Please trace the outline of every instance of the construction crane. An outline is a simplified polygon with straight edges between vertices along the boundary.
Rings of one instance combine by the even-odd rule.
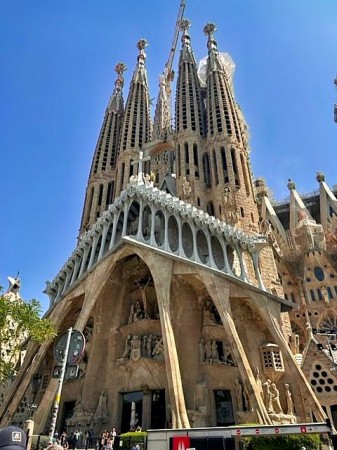
[[[171,84],[174,78],[174,72],[172,68],[179,35],[180,29],[180,24],[182,20],[186,4],[186,0],[181,0],[180,3],[177,19],[172,42],[167,62],[166,62],[164,71],[160,77],[160,88],[157,105],[161,97],[162,105],[161,114],[157,117],[155,117],[155,128],[154,135],[157,137],[168,137],[171,133],[172,129],[171,118]]]
[[[333,81],[333,83],[336,87],[336,98],[333,110],[334,116],[334,120],[336,124],[337,122],[337,74],[336,77]]]
[[[175,53],[180,29],[180,24],[182,20],[186,4],[186,0],[181,0],[175,29],[171,47],[169,55],[167,62],[165,66],[165,70],[164,74],[169,86],[171,81],[173,81],[174,77],[174,72],[172,71],[172,67]]]

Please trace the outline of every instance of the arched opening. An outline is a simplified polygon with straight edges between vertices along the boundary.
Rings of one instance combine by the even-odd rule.
[[[131,204],[129,208],[127,222],[127,230],[126,234],[129,235],[136,235],[138,230],[139,216],[140,207],[139,202],[135,200]]]
[[[193,254],[193,234],[190,225],[186,222],[184,222],[182,228],[182,240],[183,248],[185,255],[187,258],[191,258]]]
[[[122,236],[123,227],[124,219],[124,212],[120,212],[117,223],[116,227],[116,236],[115,243],[118,243]]]
[[[177,220],[175,216],[171,215],[168,220],[168,241],[170,248],[173,252],[177,251],[179,247],[179,230]]]
[[[223,250],[219,240],[216,236],[211,236],[211,246],[213,259],[216,265],[219,270],[223,270],[225,267],[225,262]]]
[[[199,258],[202,263],[207,264],[209,261],[209,251],[208,246],[207,239],[204,232],[202,230],[198,230],[196,236],[196,240],[197,250]]]
[[[103,254],[105,254],[109,249],[110,244],[112,236],[113,227],[113,223],[112,222],[109,226],[105,240],[104,245],[103,243],[104,247]]]
[[[151,232],[152,212],[150,207],[147,205],[146,205],[143,211],[142,226],[142,234],[145,241],[147,241],[150,239],[151,233]]]
[[[239,257],[237,252],[235,248],[228,244],[226,248],[227,252],[227,256],[229,265],[231,269],[231,270],[235,276],[240,277],[241,275],[241,269]]]
[[[165,219],[163,214],[161,210],[157,211],[155,215],[154,228],[154,232],[155,240],[158,246],[160,247],[162,246],[164,242],[165,228]]]

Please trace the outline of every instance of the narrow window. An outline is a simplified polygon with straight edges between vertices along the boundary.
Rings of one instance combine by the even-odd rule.
[[[194,167],[194,174],[196,178],[199,178],[199,172],[198,155],[198,148],[196,143],[193,144],[193,149]]]
[[[211,185],[211,178],[209,160],[209,155],[206,153],[204,153],[203,156],[203,165],[204,177],[204,181],[207,187],[210,187]]]
[[[249,182],[247,171],[247,169],[245,159],[242,153],[241,152],[240,157],[241,163],[243,172],[245,188],[247,196],[249,196],[250,195]]]
[[[189,153],[188,144],[186,141],[184,144],[185,161],[186,171],[186,175],[188,176],[190,175],[189,162]]]
[[[225,184],[229,182],[228,171],[226,155],[225,148],[223,147],[221,147],[221,156],[224,179],[224,182]]]
[[[215,150],[213,150],[213,164],[214,168],[215,184],[218,185],[219,183],[219,178],[218,173],[217,162]]]
[[[102,202],[103,192],[103,184],[100,184],[99,187],[98,203],[98,206],[101,206]]]

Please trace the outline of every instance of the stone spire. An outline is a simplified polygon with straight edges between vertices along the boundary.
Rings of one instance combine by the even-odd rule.
[[[176,91],[176,132],[178,133],[187,130],[190,132],[196,132],[199,136],[204,136],[203,111],[202,96],[200,82],[197,71],[197,67],[193,51],[191,45],[191,40],[188,31],[191,23],[186,19],[181,21],[182,39],[182,48],[179,61],[179,70]]]
[[[214,34],[217,27],[212,23],[208,23],[203,30],[207,37],[208,57],[207,62],[206,85],[207,130],[206,147],[207,151],[203,156],[203,162],[206,184],[210,187],[212,192],[209,209],[214,211],[213,215],[218,216],[227,222],[251,231],[257,230],[258,218],[258,213],[253,193],[252,177],[250,169],[247,139],[243,132],[243,116],[234,99],[234,95],[224,67],[222,56],[218,51],[217,44]]]
[[[239,143],[243,143],[243,138],[241,132],[240,122],[238,108],[234,100],[234,97],[219,53],[217,47],[217,43],[214,36],[217,27],[212,23],[208,23],[204,28],[204,32],[208,37],[207,45],[208,49],[207,82],[207,109],[208,107],[207,122],[208,134],[213,135],[217,133],[222,133],[234,139]]]
[[[124,83],[124,79],[123,72],[127,69],[123,63],[119,63],[115,67],[117,78],[115,82],[115,87],[107,106],[103,122],[97,143],[93,159],[88,182],[80,229],[80,235],[93,224],[102,213],[106,210],[108,205],[113,202],[115,185],[115,173],[120,137],[121,128],[124,111],[124,106],[122,90]]]
[[[150,98],[145,64],[146,56],[145,49],[148,42],[144,39],[140,39],[137,44],[139,52],[137,59],[137,64],[130,85],[128,97],[126,102],[125,111],[121,135],[120,148],[118,163],[117,185],[116,196],[125,188],[128,183],[129,179],[133,174],[133,168],[132,161],[138,158],[139,152],[145,144],[149,142],[151,137],[150,102]]]
[[[202,157],[203,137],[205,133],[204,118],[205,114],[203,98],[203,94],[197,69],[197,66],[191,44],[191,39],[189,33],[190,22],[186,19],[181,21],[180,26],[182,33],[182,47],[179,60],[179,69],[176,88],[176,104],[175,111],[176,115],[175,119],[176,129],[176,159],[177,191],[179,196],[185,200],[201,207],[205,206],[202,200],[204,197],[204,181],[202,175]]]

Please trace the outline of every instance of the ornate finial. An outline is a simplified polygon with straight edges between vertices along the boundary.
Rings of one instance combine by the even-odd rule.
[[[115,87],[120,90],[123,88],[124,82],[123,72],[127,70],[127,68],[125,64],[123,63],[118,63],[115,67],[115,71],[118,75],[117,79],[115,83]]]
[[[179,25],[182,32],[182,35],[181,40],[184,45],[189,45],[190,43],[190,38],[188,30],[189,30],[191,24],[189,20],[185,19],[184,19],[182,20],[181,20]]]
[[[296,188],[295,183],[290,179],[288,179],[288,183],[287,186],[289,190],[295,190]]]
[[[140,39],[137,43],[137,47],[140,53],[139,54],[137,59],[139,64],[144,65],[145,63],[146,56],[145,49],[148,45],[146,39]]]
[[[184,32],[184,33],[188,33],[188,29],[190,28],[191,24],[191,22],[187,19],[182,19],[180,22],[179,27],[180,25],[180,30]]]
[[[317,182],[324,182],[325,180],[325,176],[323,172],[318,171],[316,174],[316,178]]]
[[[216,50],[217,48],[217,43],[214,37],[214,33],[217,29],[216,25],[213,23],[207,23],[203,30],[205,35],[209,36],[208,37],[208,40],[207,45],[209,50]]]

